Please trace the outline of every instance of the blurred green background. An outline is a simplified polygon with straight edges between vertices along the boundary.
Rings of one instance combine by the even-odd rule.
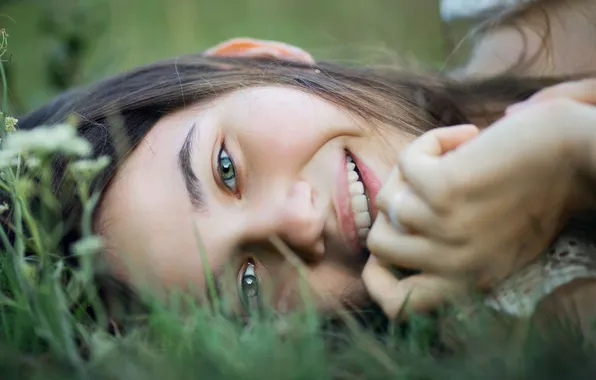
[[[159,59],[202,50],[231,37],[243,36],[284,41],[305,48],[317,57],[366,63],[413,63],[429,68],[441,68],[452,48],[444,24],[440,21],[438,0],[0,0],[0,27],[6,29],[10,37],[7,64],[11,112],[20,114],[40,105],[57,93],[75,85],[83,84],[119,71]]]

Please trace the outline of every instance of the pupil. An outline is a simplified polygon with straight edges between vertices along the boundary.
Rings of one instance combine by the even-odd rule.
[[[247,276],[244,280],[244,290],[247,297],[251,298],[256,296],[258,292],[258,287],[254,277],[252,276]]]
[[[224,158],[221,163],[222,169],[223,174],[230,174],[230,173],[232,170],[232,165],[230,160]]]

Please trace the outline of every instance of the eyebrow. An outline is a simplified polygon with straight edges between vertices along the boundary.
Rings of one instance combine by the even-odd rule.
[[[192,140],[195,135],[196,124],[195,122],[187,135],[181,148],[178,155],[178,165],[181,171],[193,208],[201,212],[207,212],[207,205],[202,184],[200,180],[196,175],[192,167],[191,161],[193,148]],[[196,133],[197,141],[200,134]]]

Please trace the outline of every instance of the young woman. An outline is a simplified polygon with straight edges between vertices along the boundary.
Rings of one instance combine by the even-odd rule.
[[[427,161],[429,152],[419,151],[424,144],[436,154],[442,154],[477,135],[477,129],[468,126],[437,131],[410,146],[410,164],[418,186],[426,187],[427,198],[417,198],[396,168],[384,187],[378,205],[381,211],[366,245],[373,252],[363,276],[367,289],[388,315],[395,316],[404,306],[404,300],[415,311],[430,309],[465,291],[470,286],[488,289],[520,267],[525,268],[503,282],[487,301],[492,306],[507,313],[519,316],[530,316],[538,306],[578,318],[587,329],[594,314],[591,308],[596,267],[594,261],[593,234],[596,222],[590,214],[575,216],[541,259],[524,266],[538,255],[567,220],[570,212],[592,206],[591,191],[584,186],[573,187],[577,180],[565,179],[578,175],[572,168],[589,159],[576,157],[575,150],[583,152],[588,148],[570,150],[565,135],[582,131],[583,138],[590,142],[592,110],[566,101],[559,103],[561,97],[594,104],[596,100],[596,85],[592,79],[552,87],[533,97],[530,104],[546,100],[559,99],[532,112],[508,118],[472,145],[477,147],[456,162],[435,165],[439,168],[431,172],[417,163]],[[226,54],[250,56],[266,56],[312,63],[312,57],[300,49],[276,42],[236,39],[224,43],[210,50],[209,54]],[[386,264],[420,270],[425,269],[426,274],[398,281],[394,272],[377,263],[375,257],[382,257]],[[541,188],[551,178],[558,178],[563,188],[544,193],[527,187],[536,185]],[[444,206],[439,210],[422,201],[428,201],[428,192],[433,191],[434,197],[441,197]],[[516,175],[508,169],[519,162],[528,164],[518,168],[518,175],[525,177],[525,181],[506,181]],[[563,146],[577,164],[570,164],[568,160],[560,160],[551,151],[560,152]],[[436,180],[448,172],[451,178],[442,178],[458,188],[453,190]],[[504,143],[508,146],[513,162],[505,160],[501,156]],[[532,223],[527,222],[534,215],[552,215]],[[520,126],[532,142],[520,138]],[[525,188],[531,196],[527,200],[520,191]],[[437,252],[453,252],[443,257],[437,256]],[[562,122],[554,126],[553,121],[561,118]],[[470,171],[463,180],[460,173]],[[401,216],[408,228],[398,221]],[[407,233],[415,231],[414,239]],[[517,105],[510,110],[524,108]],[[517,143],[511,141],[514,135]]]
[[[202,295],[206,292],[206,271],[213,270],[217,292],[234,302],[229,306],[239,314],[266,302],[281,310],[299,306],[301,275],[306,281],[321,312],[331,311],[339,306],[359,307],[370,300],[366,288],[391,316],[403,302],[403,289],[395,289],[384,271],[388,264],[425,272],[405,285],[428,282],[445,290],[458,289],[470,273],[478,274],[497,256],[503,264],[493,277],[474,279],[479,285],[490,286],[518,267],[511,265],[520,252],[527,253],[523,263],[535,258],[547,246],[571,212],[591,206],[583,175],[591,153],[585,136],[568,127],[569,138],[560,140],[556,122],[569,113],[554,107],[541,121],[553,127],[543,134],[525,111],[508,119],[445,158],[464,156],[463,162],[477,163],[485,149],[473,149],[483,142],[497,151],[478,172],[464,171],[464,183],[476,172],[487,186],[495,172],[500,183],[510,184],[506,214],[491,214],[491,223],[476,224],[484,210],[455,221],[456,234],[433,220],[432,207],[450,211],[448,206],[485,207],[474,192],[451,200],[462,187],[449,188],[458,166],[433,171],[431,158],[409,153],[400,164],[404,179],[420,199],[410,197],[423,216],[420,220],[390,210],[389,201],[376,202],[383,183],[389,179],[401,153],[420,134],[438,127],[471,123],[484,128],[503,116],[505,108],[558,81],[499,77],[489,80],[463,81],[431,76],[418,76],[397,71],[262,59],[222,57],[220,46],[214,56],[192,55],[155,63],[64,94],[20,120],[20,129],[61,122],[74,113],[79,118],[79,133],[93,144],[95,155],[108,155],[114,159],[93,186],[105,190],[95,217],[95,230],[105,238],[105,255],[116,278],[133,286],[151,286],[156,289],[184,288]],[[439,146],[426,136],[418,140],[423,154],[440,155],[476,135],[476,129],[468,126],[436,133],[443,145]],[[527,210],[519,206],[527,199],[545,201],[531,203],[533,220],[545,221],[540,234],[525,237],[513,232],[527,232]],[[59,178],[65,163],[56,162],[57,192],[64,195],[64,213],[71,213],[76,206],[71,192]],[[482,265],[461,265],[449,256],[444,244],[428,244],[427,234],[441,238],[443,232],[456,243],[448,247],[454,258],[461,247],[461,263]],[[484,249],[477,249],[501,224],[507,227]],[[567,159],[568,147],[578,145],[583,153]],[[445,297],[446,292],[423,302],[422,309]],[[75,230],[64,241],[65,247],[78,235]],[[562,174],[560,187],[549,185]],[[527,187],[522,180],[541,185]],[[493,171],[501,165],[511,170]],[[393,231],[386,220],[393,218]],[[379,261],[368,260],[371,252]],[[362,276],[367,259],[369,270]],[[491,134],[498,137],[492,145]]]

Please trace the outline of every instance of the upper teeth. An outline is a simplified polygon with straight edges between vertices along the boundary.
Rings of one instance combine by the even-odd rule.
[[[365,193],[364,185],[360,180],[358,173],[356,171],[356,167],[349,155],[347,158],[347,163],[346,167],[348,175],[348,180],[349,192],[351,196],[351,207],[354,214],[355,224],[358,232],[358,236],[361,241],[365,241],[372,224],[368,199]]]

